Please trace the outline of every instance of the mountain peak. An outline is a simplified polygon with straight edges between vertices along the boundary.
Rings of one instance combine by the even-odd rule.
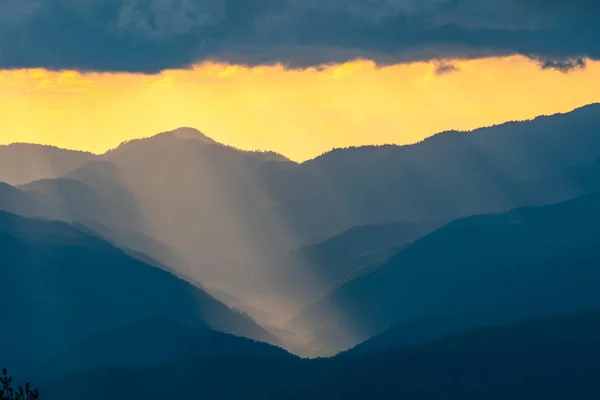
[[[194,128],[188,127],[181,127],[171,131],[165,132],[162,134],[169,134],[174,136],[182,140],[197,140],[202,142],[206,144],[217,144],[217,142],[204,134],[200,131]]]
[[[159,143],[163,144],[168,143],[175,144],[180,141],[192,140],[205,145],[219,145],[220,143],[210,138],[195,128],[187,127],[181,127],[173,130],[160,132],[152,136],[129,140],[121,143],[119,146],[114,149],[108,151],[106,154],[113,154],[123,151],[130,150],[139,146],[151,148]]]

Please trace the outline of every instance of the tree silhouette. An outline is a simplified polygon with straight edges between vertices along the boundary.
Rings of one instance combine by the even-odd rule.
[[[0,400],[39,400],[39,390],[31,387],[30,383],[26,383],[25,387],[20,386],[17,388],[12,388],[12,378],[8,374],[6,369],[3,369],[2,373],[0,376]]]

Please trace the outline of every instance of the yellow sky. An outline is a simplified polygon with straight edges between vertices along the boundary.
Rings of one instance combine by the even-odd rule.
[[[440,131],[450,129],[470,129],[511,120],[527,119],[538,115],[567,111],[582,105],[600,101],[600,62],[589,62],[586,69],[565,74],[552,70],[541,71],[537,65],[521,56],[455,62],[461,71],[439,76],[435,76],[435,63],[419,63],[379,68],[369,61],[358,61],[323,69],[287,70],[280,66],[250,68],[206,63],[189,70],[171,70],[155,75],[83,73],[36,70],[0,71],[0,145],[17,141],[51,144],[61,147],[103,152],[125,140],[147,136],[181,126],[194,126],[216,140],[242,148],[274,150],[296,160],[306,160],[332,148],[367,144],[410,143]]]

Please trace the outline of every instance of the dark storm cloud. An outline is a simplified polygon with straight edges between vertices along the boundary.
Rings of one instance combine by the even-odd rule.
[[[468,58],[496,55],[523,54],[539,61],[542,68],[555,68],[564,71],[584,66],[578,61],[587,58],[600,59],[600,0],[254,0],[0,0],[0,68],[31,67],[94,70],[153,72],[163,69],[183,67],[198,61],[209,59],[249,64],[282,63],[292,67],[314,66],[360,58],[369,58],[383,64],[436,59]]]

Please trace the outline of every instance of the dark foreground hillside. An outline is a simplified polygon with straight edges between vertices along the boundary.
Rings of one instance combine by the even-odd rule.
[[[600,399],[600,309],[576,314],[562,315],[527,321],[509,326],[490,327],[451,337],[419,347],[385,352],[359,358],[345,357],[317,360],[304,360],[288,358],[232,357],[205,358],[198,360],[139,369],[118,367],[81,373],[42,388],[43,398],[53,400],[145,399],[150,400],[183,398],[228,399],[437,399],[461,400],[480,399],[582,399]]]
[[[121,250],[99,238],[79,230],[66,223],[29,219],[6,213],[0,212],[0,304],[3,308],[0,324],[0,361],[8,368],[26,369],[76,342],[89,336],[147,319],[165,318],[184,323],[192,327],[217,330],[261,340],[271,340],[271,336],[249,318],[227,307],[202,290],[165,271],[131,257]]]

